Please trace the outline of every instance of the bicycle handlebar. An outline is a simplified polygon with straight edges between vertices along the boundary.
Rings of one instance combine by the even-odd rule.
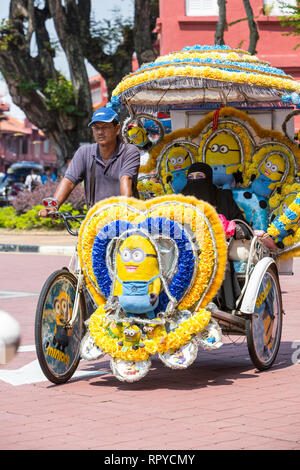
[[[70,235],[78,237],[78,230],[76,231],[74,231],[71,227],[69,223],[69,221],[74,221],[79,222],[79,221],[84,219],[85,217],[85,215],[81,214],[77,215],[73,215],[67,212],[61,212],[57,211],[53,214],[57,215],[62,218],[65,224],[67,230]]]
[[[82,214],[77,215],[73,215],[68,212],[59,212],[58,209],[58,201],[53,198],[49,197],[42,200],[43,204],[46,208],[50,207],[54,209],[49,214],[50,217],[54,217],[55,218],[59,217],[63,220],[67,230],[70,235],[74,236],[78,236],[78,231],[74,231],[71,226],[69,222],[70,221],[74,221],[78,222],[86,217]]]

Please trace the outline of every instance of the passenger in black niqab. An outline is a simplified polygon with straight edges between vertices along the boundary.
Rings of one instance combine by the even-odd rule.
[[[210,166],[202,162],[198,162],[191,165],[188,171],[187,178],[188,181],[181,194],[193,196],[214,206],[218,214],[222,214],[228,221],[236,219],[244,221],[243,215],[233,198],[231,190],[217,188],[213,183],[213,172]],[[235,303],[241,292],[241,291],[233,265],[232,261],[228,262],[228,267],[225,271],[225,277],[222,285],[214,301],[222,309],[231,310],[235,309]],[[249,236],[247,228],[242,228],[237,225],[237,227],[241,233],[240,236],[241,238]]]
[[[213,173],[212,169],[208,164],[201,162],[197,162],[192,164],[189,168],[187,176],[187,183],[182,192],[183,195],[190,195],[195,197],[200,200],[207,202],[213,206],[219,214],[223,214],[227,220],[231,220],[238,219],[244,221],[243,214],[235,202],[230,189],[218,189],[213,183]]]
[[[204,163],[198,162],[192,164],[188,170],[187,179],[187,183],[182,192],[183,195],[192,195],[198,199],[203,200],[209,203],[214,206],[218,205],[217,204],[217,189],[215,185],[213,185],[213,172],[210,166]]]

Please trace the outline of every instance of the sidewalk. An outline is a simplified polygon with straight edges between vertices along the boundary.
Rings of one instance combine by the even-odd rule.
[[[74,251],[74,247],[76,246],[77,238],[70,235],[63,231],[21,231],[0,229],[0,252],[11,252],[34,253],[57,255],[59,254],[66,255],[72,255]]]

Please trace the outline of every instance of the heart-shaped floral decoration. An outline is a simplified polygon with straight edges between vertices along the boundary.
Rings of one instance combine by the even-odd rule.
[[[157,240],[171,240],[175,246],[177,254],[176,265],[171,277],[165,280],[165,287],[160,295],[158,310],[162,311],[167,305],[171,297],[176,303],[178,309],[182,310],[186,309],[195,310],[206,305],[215,296],[221,285],[224,275],[226,263],[226,245],[223,227],[215,210],[208,204],[191,197],[186,197],[179,195],[167,196],[142,201],[131,198],[120,197],[103,200],[90,209],[81,227],[79,235],[78,252],[87,287],[93,298],[98,306],[105,304],[107,299],[111,294],[111,289],[114,266],[109,266],[107,251],[113,252],[113,243],[121,237],[123,233],[129,230],[142,230]]]

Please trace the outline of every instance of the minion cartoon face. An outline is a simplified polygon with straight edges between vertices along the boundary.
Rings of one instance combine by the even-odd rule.
[[[179,147],[175,147],[171,148],[168,154],[168,158],[167,162],[169,171],[172,172],[185,169],[186,171],[191,164],[191,159],[189,153],[184,147],[178,146]]]
[[[123,332],[125,339],[126,343],[131,343],[135,344],[136,343],[140,340],[141,336],[141,331],[138,326],[134,325],[130,327],[125,328]]]
[[[159,273],[157,254],[155,248],[149,240],[141,235],[130,235],[121,245],[118,251],[117,258],[117,275],[122,281],[127,280],[148,280],[152,278],[154,274]]]
[[[54,303],[54,309],[56,317],[56,324],[59,325],[65,325],[70,321],[72,314],[72,306],[71,302],[70,297],[66,292],[61,292],[55,300]]]
[[[221,132],[214,136],[210,141],[205,153],[205,162],[212,167],[216,165],[226,165],[226,171],[228,174],[232,174],[240,163],[240,147],[236,139],[232,135],[225,132]]]
[[[167,173],[167,181],[170,185],[174,192],[175,193],[180,193],[185,186],[187,182],[187,171],[191,164],[192,163],[190,154],[188,150],[182,146],[178,145],[171,148],[168,153],[166,161]]]
[[[281,155],[277,154],[272,154],[274,155],[271,155],[264,161],[259,170],[262,175],[270,180],[270,182],[277,182],[281,180],[284,173],[285,167],[285,160]]]
[[[206,149],[204,159],[206,163],[212,167],[213,171],[213,181],[217,186],[221,186],[224,188],[230,188],[230,186],[234,181],[233,173],[239,169],[240,161],[240,147],[236,139],[230,134],[226,132],[220,132],[211,139]]]
[[[130,143],[134,144],[140,147],[142,147],[146,144],[148,143],[148,137],[147,133],[144,128],[143,128],[138,125],[134,125],[128,129],[128,137],[130,141]]]
[[[143,329],[143,330],[147,335],[148,337],[153,338],[155,330],[155,327],[150,325],[149,326],[145,326]]]

